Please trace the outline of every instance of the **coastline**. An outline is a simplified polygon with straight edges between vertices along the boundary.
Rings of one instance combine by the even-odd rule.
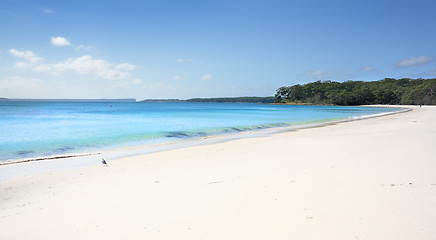
[[[8,173],[0,175],[0,181],[19,177],[36,175],[41,174],[84,167],[94,166],[98,164],[102,158],[117,160],[132,156],[136,156],[177,149],[188,147],[219,143],[229,141],[250,137],[265,137],[284,132],[295,131],[311,128],[316,128],[340,123],[384,116],[402,113],[412,110],[412,106],[376,105],[361,105],[364,107],[388,107],[392,108],[403,109],[402,111],[386,112],[355,117],[344,118],[332,120],[310,123],[299,123],[291,125],[276,127],[269,127],[231,132],[224,132],[212,135],[169,141],[159,144],[152,144],[107,148],[92,152],[74,152],[63,155],[43,156],[32,158],[15,159],[0,161],[0,172],[3,166],[11,165],[18,169]],[[31,165],[26,167],[26,163],[40,164],[39,166]],[[48,162],[47,166],[40,165]],[[63,162],[54,162],[56,161],[65,161]]]
[[[357,121],[349,121],[312,128],[278,132],[270,135],[236,139],[211,144],[199,145],[141,155],[129,156],[119,161],[111,161],[108,168],[98,165],[0,181],[1,208],[0,215],[0,233],[6,239],[47,238],[80,239],[100,238],[117,239],[124,237],[131,239],[268,239],[433,239],[436,234],[435,225],[436,207],[434,203],[436,196],[435,155],[436,107],[423,106],[401,114],[394,114]]]
[[[70,103],[58,102],[38,104],[33,102],[19,105],[23,112],[23,119],[14,119],[14,112],[22,112],[14,108],[14,104],[6,106],[11,115],[7,114],[0,125],[10,134],[1,139],[0,156],[0,165],[18,162],[23,162],[39,160],[48,160],[52,158],[65,158],[77,155],[102,152],[118,148],[138,146],[144,147],[200,137],[231,134],[247,131],[255,131],[263,129],[326,121],[360,115],[386,111],[387,108],[380,109],[363,107],[346,107],[306,106],[276,107],[267,105],[230,103],[226,104],[218,103],[170,103],[166,104],[158,103],[135,104],[110,105],[98,103]],[[33,108],[39,109],[37,118],[42,117],[43,121],[34,121],[35,116],[29,115]],[[201,111],[205,110],[204,115],[192,114],[187,115],[183,109],[195,111]],[[220,120],[224,118],[230,118],[230,122]],[[46,113],[44,109],[53,109]],[[89,115],[90,110],[94,115]],[[264,111],[270,111],[266,115]],[[170,115],[176,112],[179,114]],[[124,111],[128,109],[133,111]]]

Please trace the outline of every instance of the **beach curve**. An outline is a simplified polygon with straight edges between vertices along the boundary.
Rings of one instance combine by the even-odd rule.
[[[435,226],[436,207],[434,203],[436,197],[435,156],[436,107],[414,107],[409,112],[315,128],[277,133],[270,136],[237,139],[220,143],[189,147],[154,153],[129,157],[120,161],[109,162],[109,167],[94,166],[2,181],[0,183],[1,202],[0,231],[3,239],[48,238],[79,239],[99,238],[114,239],[124,238],[135,239],[320,239],[433,239],[436,234]]]

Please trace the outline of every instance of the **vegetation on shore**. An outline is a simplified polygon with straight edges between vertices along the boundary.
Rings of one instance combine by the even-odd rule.
[[[369,105],[373,104],[410,105],[436,105],[436,78],[430,79],[414,79],[404,78],[400,79],[386,78],[382,80],[369,82],[359,81],[348,81],[344,82],[324,81],[318,81],[301,85],[299,84],[290,86],[280,87],[275,94],[275,103],[292,103],[297,104],[301,103],[343,105]]]
[[[426,79],[414,79],[404,78],[400,79],[386,78],[382,80],[369,82],[361,81],[347,81],[343,82],[327,81],[317,81],[301,85],[299,84],[281,87],[277,90],[275,96],[267,97],[233,97],[211,98],[194,98],[185,100],[175,99],[146,99],[139,102],[202,102],[235,103],[272,103],[295,104],[337,105],[368,105],[379,104],[402,105],[436,105],[436,78]],[[135,102],[135,99],[14,99],[0,98],[0,101],[69,101],[118,102]]]

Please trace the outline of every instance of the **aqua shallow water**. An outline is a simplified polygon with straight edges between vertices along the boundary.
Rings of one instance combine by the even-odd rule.
[[[100,102],[41,102],[5,101],[0,103],[0,161],[17,159],[64,155],[96,151],[106,148],[120,147],[158,143],[209,135],[300,124],[318,122],[369,115],[398,110],[385,108],[361,107],[315,106],[270,105],[233,103],[187,103],[183,102],[165,103],[150,102],[146,103]]]

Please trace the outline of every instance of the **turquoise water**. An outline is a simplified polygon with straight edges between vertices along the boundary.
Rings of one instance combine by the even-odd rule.
[[[47,156],[55,156],[89,152],[109,148],[159,143],[202,136],[308,123],[363,116],[398,110],[385,108],[363,107],[313,106],[272,105],[233,103],[190,103],[182,102],[166,103],[149,102],[145,103],[137,102],[39,102],[14,101],[2,101],[0,105],[0,161]]]

